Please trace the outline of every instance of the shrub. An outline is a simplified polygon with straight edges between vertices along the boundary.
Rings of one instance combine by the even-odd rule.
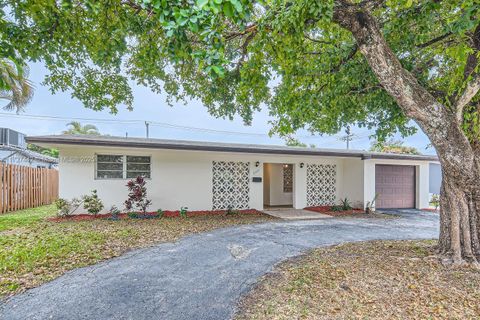
[[[69,203],[66,199],[60,198],[56,200],[55,200],[54,204],[55,204],[57,210],[57,216],[64,216],[68,215],[69,211]]]
[[[108,213],[111,215],[111,219],[113,220],[117,220],[119,219],[119,215],[121,212],[118,208],[117,206],[113,205],[110,209]]]
[[[137,212],[129,212],[128,215],[129,218],[135,219],[139,218],[139,216]]]
[[[62,198],[60,198],[55,201],[55,205],[58,211],[57,212],[57,216],[62,217],[70,216],[75,211],[79,208],[82,203],[81,199],[74,198],[70,201],[67,200]]]
[[[352,210],[354,208],[351,205],[350,200],[349,202],[348,198],[345,198],[341,200],[340,203],[343,210],[346,211]]]
[[[104,207],[103,203],[98,196],[97,191],[98,190],[92,190],[91,195],[85,195],[82,197],[84,205],[84,209],[86,209],[88,213],[95,215],[97,215]]]
[[[228,215],[232,215],[240,213],[238,212],[240,211],[234,210],[232,206],[229,206],[227,209],[225,214]]]
[[[330,208],[331,211],[349,211],[353,209],[349,200],[347,199],[349,198],[345,198],[340,200],[340,204],[339,205],[335,205]]]
[[[146,213],[147,209],[151,204],[151,200],[147,199],[147,195],[146,182],[144,177],[138,175],[138,177],[129,181],[126,185],[129,191],[128,198],[124,203],[127,211],[130,211],[136,209],[140,211],[144,214]]]
[[[180,211],[179,212],[180,216],[184,218],[187,218],[188,207],[181,207]]]
[[[159,209],[155,212],[157,212],[157,216],[158,218],[162,218],[164,214],[164,211],[161,209]]]
[[[433,194],[431,199],[430,204],[434,206],[436,211],[437,209],[438,211],[438,209],[440,205],[440,195],[438,194]]]

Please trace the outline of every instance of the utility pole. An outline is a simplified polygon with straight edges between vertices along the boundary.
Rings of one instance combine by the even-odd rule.
[[[145,121],[146,131],[146,137],[148,140],[149,136],[149,122]]]
[[[345,131],[346,135],[345,136],[341,138],[341,140],[346,142],[346,149],[348,150],[350,147],[350,141],[352,141],[355,135],[351,133],[350,125],[349,127],[348,125]]]

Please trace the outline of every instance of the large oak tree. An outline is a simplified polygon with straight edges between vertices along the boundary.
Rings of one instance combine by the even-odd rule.
[[[414,120],[430,139],[437,152],[443,168],[440,250],[456,263],[475,263],[480,257],[480,137],[478,91],[480,87],[479,60],[480,44],[479,3],[473,0],[454,1],[430,0],[273,0],[257,1],[235,0],[111,0],[97,1],[3,0],[0,38],[2,54],[15,52],[26,60],[43,60],[50,72],[44,82],[54,90],[69,90],[89,108],[97,110],[108,108],[114,113],[121,104],[132,106],[131,80],[157,91],[165,91],[172,99],[199,98],[215,117],[240,115],[248,124],[255,110],[265,105],[274,118],[272,132],[288,135],[301,128],[322,133],[332,134],[351,124],[375,129],[380,141],[396,131],[408,136],[415,130],[408,125],[409,119]]]

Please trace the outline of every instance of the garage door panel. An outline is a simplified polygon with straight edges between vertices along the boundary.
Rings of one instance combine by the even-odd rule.
[[[378,194],[377,203],[378,208],[415,208],[415,166],[383,165],[376,165],[376,175],[375,179],[376,193]]]

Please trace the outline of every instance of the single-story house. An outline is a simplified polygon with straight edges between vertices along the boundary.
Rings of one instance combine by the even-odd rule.
[[[30,150],[27,147],[24,134],[20,132],[7,128],[0,128],[0,162],[10,164],[24,166],[35,168],[55,168],[58,162],[58,159]]]
[[[153,203],[151,209],[178,209],[184,206],[192,210],[227,209],[262,209],[275,206],[290,206],[294,208],[337,204],[340,199],[347,198],[356,206],[363,207],[378,194],[376,208],[427,208],[429,204],[429,163],[437,161],[435,156],[390,154],[351,150],[305,148],[280,146],[204,142],[105,136],[85,136],[52,135],[27,137],[27,141],[41,146],[59,148],[60,197],[69,199],[88,193],[95,188],[107,208],[112,205],[122,208],[128,192],[126,186],[127,180],[143,174],[147,179],[148,195]]]

